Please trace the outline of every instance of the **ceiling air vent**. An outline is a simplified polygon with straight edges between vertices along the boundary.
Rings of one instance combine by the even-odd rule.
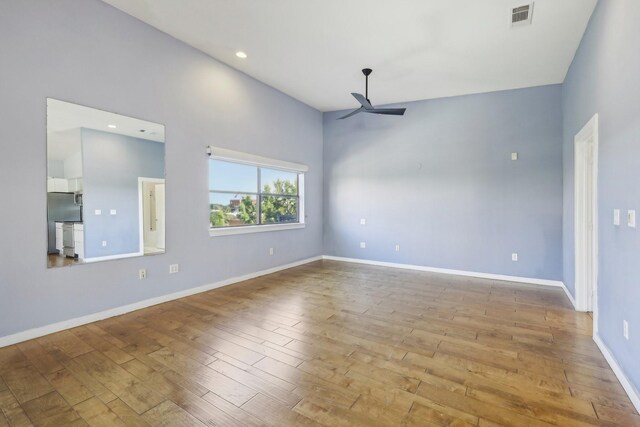
[[[533,3],[525,5],[519,6],[511,9],[511,24],[513,27],[531,24],[532,18],[533,7]]]

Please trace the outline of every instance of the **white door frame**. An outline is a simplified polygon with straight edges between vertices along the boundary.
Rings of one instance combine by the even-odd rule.
[[[155,212],[156,210],[156,249],[160,249],[164,251],[166,246],[166,205],[165,201],[166,197],[166,185],[163,181],[163,183],[155,185],[155,197],[154,199],[156,207]],[[162,219],[161,221],[157,221],[160,216]],[[160,187],[163,191],[158,191]],[[163,195],[160,199],[159,194]],[[160,245],[160,241],[162,244]]]
[[[575,184],[574,200],[575,240],[575,293],[576,311],[592,311],[594,318],[594,333],[597,333],[597,314],[598,244],[598,205],[597,201],[598,179],[598,114],[595,114],[576,136],[574,140],[575,166],[574,172]],[[592,246],[590,251],[585,247],[590,237]],[[588,214],[591,214],[591,224],[587,223]],[[591,198],[591,207],[587,205]],[[590,186],[588,180],[592,180]],[[590,208],[591,212],[585,210]]]
[[[138,208],[139,226],[139,251],[138,255],[144,255],[144,204],[143,183],[148,182],[161,184],[165,184],[165,179],[161,178],[138,177],[138,198],[139,204]]]

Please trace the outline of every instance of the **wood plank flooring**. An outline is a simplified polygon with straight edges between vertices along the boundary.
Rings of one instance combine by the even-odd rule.
[[[321,261],[0,349],[0,426],[298,426],[315,425],[338,426],[488,426],[603,425],[640,426],[640,418],[591,338],[591,317],[574,312],[561,289],[327,261]]]
[[[84,264],[85,262],[76,258],[69,258],[62,255],[56,254],[47,254],[47,268],[59,267],[63,267]]]

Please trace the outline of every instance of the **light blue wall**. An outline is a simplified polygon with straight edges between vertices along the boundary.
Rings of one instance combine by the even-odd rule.
[[[361,114],[345,120],[335,120],[345,112],[324,113],[324,130],[325,252],[331,255],[470,271],[556,280],[562,279],[562,150],[561,87],[556,85],[536,88],[406,103],[407,111],[404,117]],[[511,262],[512,252],[519,253],[519,262]],[[511,152],[518,152],[519,160],[511,161]],[[359,247],[360,241],[366,241],[366,250]],[[366,226],[360,225],[360,218],[366,218]],[[400,244],[400,252],[395,252],[395,244]]]
[[[164,144],[152,141],[88,129],[82,129],[82,150],[84,175],[83,182],[83,193],[85,236],[85,257],[88,258],[135,253],[139,252],[139,177],[154,178],[165,178],[165,166]],[[116,209],[116,215],[110,215],[110,209]],[[95,209],[101,210],[101,215],[95,215]],[[107,241],[107,247],[102,247],[102,241]]]
[[[595,10],[568,74],[563,89],[564,139],[564,280],[568,288],[574,293],[574,166],[573,143],[574,137],[595,113],[599,113],[599,175],[598,190],[599,266],[598,289],[599,311],[599,334],[638,389],[640,385],[640,253],[640,228],[632,229],[623,224],[619,228],[613,225],[613,208],[622,209],[624,219],[629,208],[640,211],[640,99],[640,2],[636,0],[600,0]],[[629,321],[631,339],[627,341],[623,337],[623,318]]]
[[[322,118],[321,113],[251,78],[98,0],[24,0],[0,2],[0,121],[0,179],[5,185],[0,212],[0,236],[11,245],[0,245],[0,337],[10,334],[273,267],[322,254]],[[47,234],[46,199],[46,97],[64,100],[166,125],[166,148],[167,252],[163,255],[125,259],[68,268],[46,269]],[[305,179],[307,224],[305,229],[214,238],[208,236],[208,163],[204,147],[209,144],[305,164],[311,167]],[[179,263],[180,273],[169,276],[168,269],[170,264]],[[139,268],[147,268],[147,281],[138,281]],[[270,247],[276,248],[273,256],[267,255]]]

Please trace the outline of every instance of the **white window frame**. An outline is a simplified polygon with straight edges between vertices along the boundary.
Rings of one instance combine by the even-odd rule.
[[[305,207],[304,186],[305,174],[309,169],[307,165],[259,156],[251,154],[218,147],[208,146],[207,153],[211,160],[218,160],[248,165],[257,167],[281,170],[298,174],[298,217],[299,221],[294,223],[270,224],[242,225],[243,226],[209,228],[209,233],[210,237],[242,234],[297,229],[305,228]]]

